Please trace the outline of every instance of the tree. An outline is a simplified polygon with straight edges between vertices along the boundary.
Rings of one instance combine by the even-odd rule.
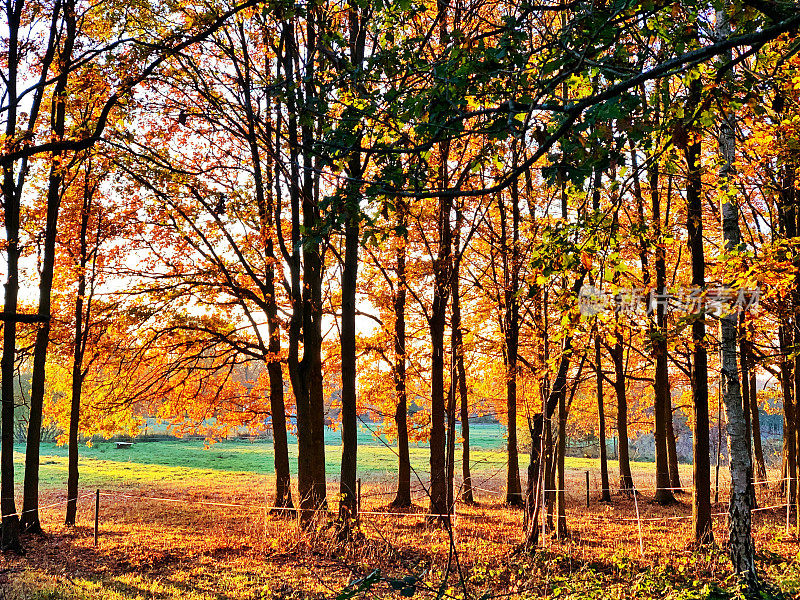
[[[729,552],[735,571],[743,580],[751,591],[757,587],[754,545],[751,532],[752,469],[749,437],[747,433],[740,386],[737,359],[738,317],[735,311],[720,317],[722,392],[726,410],[730,461],[731,487],[729,505]],[[725,98],[723,98],[723,110],[719,130],[719,149],[721,161],[720,175],[722,200],[721,212],[723,234],[726,253],[734,253],[739,249],[741,242],[738,207],[729,187],[735,156],[734,120],[731,113],[725,110]],[[723,38],[731,33],[726,7],[716,13],[718,38]],[[732,55],[721,55],[721,62],[730,62]],[[730,77],[726,82],[726,93],[730,91]]]
[[[698,544],[710,543],[713,538],[710,501],[710,470],[708,392],[708,378],[705,317],[701,314],[694,316],[692,323],[692,382],[694,417],[693,426],[693,528],[695,540]],[[698,136],[684,147],[687,165],[687,221],[688,243],[691,256],[692,284],[698,290],[705,290],[705,262],[703,244],[703,228],[701,198],[701,171],[700,160],[702,144]],[[696,75],[690,85],[687,100],[689,106],[699,106],[702,83]]]
[[[454,396],[457,381],[458,394],[460,407],[460,415],[462,446],[462,479],[461,500],[467,504],[474,504],[470,462],[470,446],[469,429],[470,409],[468,401],[468,390],[465,363],[465,350],[461,314],[461,301],[460,268],[464,252],[461,246],[461,232],[463,220],[461,209],[456,209],[456,230],[454,240],[455,251],[458,257],[454,270],[452,289],[452,351],[455,363],[455,368],[451,376],[456,379],[452,385]]]
[[[51,301],[58,217],[63,192],[62,188],[65,174],[70,167],[70,162],[58,148],[52,153],[46,200],[46,220],[40,281],[38,315],[42,322],[37,331],[34,353],[28,429],[25,463],[24,491],[21,520],[23,530],[35,533],[42,532],[38,514],[39,452],[45,384],[45,369],[50,333]],[[51,123],[53,140],[63,140],[65,135],[67,110],[66,96],[73,59],[72,55],[77,35],[77,20],[74,1],[64,0],[62,9],[64,24],[63,41],[57,51],[58,57],[56,61],[57,79],[52,95]]]
[[[7,57],[7,92],[3,97],[4,130],[8,141],[2,151],[4,213],[7,238],[8,273],[4,309],[7,325],[3,333],[2,456],[0,461],[0,502],[3,506],[2,547],[19,550],[18,523],[13,497],[13,373],[16,348],[16,325],[19,289],[19,227],[20,205],[30,159],[44,156],[61,157],[66,153],[90,149],[100,138],[118,106],[169,58],[207,37],[240,11],[257,4],[259,0],[251,0],[218,13],[213,9],[202,8],[198,11],[161,5],[158,12],[146,7],[127,22],[136,24],[137,32],[131,35],[127,25],[114,29],[115,41],[81,31],[80,42],[86,61],[77,61],[81,66],[114,55],[114,60],[107,63],[127,73],[120,77],[111,77],[118,83],[109,88],[101,103],[103,107],[86,122],[73,124],[68,134],[52,136],[43,132],[38,120],[43,99],[51,86],[63,86],[70,70],[63,61],[58,75],[52,78],[50,71],[61,39],[59,34],[70,11],[71,4],[56,0],[49,12],[49,24],[43,36],[38,19],[34,18],[35,8],[22,0],[7,2],[4,7],[9,25],[9,51]],[[36,524],[35,507],[39,497],[32,492],[36,482],[36,470],[31,464],[26,515],[33,513],[32,522]],[[177,10],[185,27],[157,27],[139,28],[139,23],[169,20]],[[26,97],[32,98],[25,128],[20,122],[22,103]],[[79,35],[74,31],[62,40],[77,45]],[[64,164],[59,157],[53,173],[57,179]],[[29,88],[20,91],[22,77],[34,82]],[[81,24],[92,21],[97,13],[90,10]],[[57,211],[53,210],[48,221],[55,227]],[[48,285],[43,279],[42,293],[45,297]],[[57,96],[56,106],[63,106],[62,99]],[[142,31],[154,32],[152,36],[142,35]],[[62,58],[72,54],[61,51]]]
[[[518,180],[513,180],[510,187],[511,211],[511,242],[509,246],[507,233],[508,221],[506,215],[505,198],[503,194],[498,194],[501,236],[500,241],[503,260],[504,293],[503,304],[505,308],[502,320],[505,346],[506,379],[508,435],[507,451],[508,455],[506,497],[506,504],[517,507],[523,507],[524,503],[520,484],[517,439],[517,379],[519,340],[519,303],[518,299],[520,264],[519,248],[520,244],[520,203]],[[516,142],[512,151],[514,164],[518,163]]]
[[[353,150],[346,171],[350,183],[345,191],[344,206],[345,251],[342,272],[341,345],[342,409],[342,449],[339,516],[343,532],[349,532],[349,524],[357,512],[356,478],[357,470],[357,421],[356,390],[357,384],[356,361],[356,299],[361,220],[359,184],[363,177],[364,165],[359,154]],[[367,12],[357,6],[348,6],[348,35],[350,66],[354,74],[361,71],[364,60],[366,38]],[[362,138],[358,122],[360,116],[357,110],[345,110],[341,125],[354,140],[354,147],[360,147]],[[357,88],[359,83],[356,79],[352,86]]]
[[[19,538],[19,524],[14,497],[13,441],[14,416],[14,373],[17,323],[23,318],[18,313],[20,240],[20,208],[29,160],[27,155],[17,159],[3,161],[3,204],[6,235],[7,276],[5,284],[2,365],[2,400],[0,464],[0,510],[3,516],[0,549],[22,552]],[[8,141],[4,153],[21,149],[26,138],[32,137],[36,129],[50,66],[56,50],[56,36],[60,15],[60,3],[55,6],[45,48],[40,48],[40,66],[27,123],[22,122],[20,79],[26,76],[24,47],[28,42],[23,18],[26,2],[19,0],[4,5],[9,35],[6,62],[7,72],[5,101],[5,136]]]

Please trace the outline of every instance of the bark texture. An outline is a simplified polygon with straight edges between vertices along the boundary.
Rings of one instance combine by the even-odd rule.
[[[749,435],[741,393],[737,360],[738,314],[734,311],[720,318],[722,395],[726,413],[731,483],[728,525],[729,529],[728,550],[735,572],[745,583],[752,592],[758,584],[755,563],[755,550],[751,531],[752,487],[752,472]],[[735,142],[733,116],[723,111],[719,129],[719,148],[721,161],[720,178],[724,191],[728,191],[729,180],[733,172],[733,164],[735,157]],[[723,238],[726,252],[740,251],[741,237],[739,225],[739,212],[735,199],[726,194],[721,207]],[[723,39],[731,34],[731,30],[725,9],[716,12],[717,24],[717,39]],[[733,56],[729,52],[721,57],[723,63],[729,62]]]

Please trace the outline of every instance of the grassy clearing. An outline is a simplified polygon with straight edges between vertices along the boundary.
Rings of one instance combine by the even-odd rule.
[[[122,451],[104,443],[83,451],[81,470],[84,489],[103,488],[100,546],[92,546],[92,498],[80,500],[78,527],[62,528],[63,506],[42,510],[42,519],[48,535],[26,537],[27,558],[2,557],[0,596],[4,600],[138,600],[151,599],[222,600],[321,600],[362,588],[353,598],[399,598],[413,590],[415,598],[602,598],[725,598],[735,589],[727,559],[718,547],[698,553],[691,549],[689,520],[663,520],[692,513],[686,496],[679,505],[663,508],[649,503],[644,488],[638,502],[616,494],[612,505],[597,504],[597,460],[568,459],[568,540],[547,540],[546,547],[533,556],[515,551],[522,541],[522,513],[500,505],[506,464],[501,453],[487,451],[476,465],[478,506],[458,505],[453,537],[458,564],[452,559],[448,532],[427,525],[423,515],[365,515],[356,542],[341,546],[323,517],[313,531],[302,531],[294,520],[271,515],[265,509],[272,494],[271,451],[269,444],[224,442],[205,450],[201,442],[153,442]],[[797,560],[798,542],[784,531],[785,511],[756,512],[755,524],[760,568],[787,597],[800,597],[800,564]],[[365,479],[363,511],[383,513],[394,494],[393,471],[387,475],[384,463],[394,457],[385,447],[360,447],[360,472]],[[65,449],[48,446],[44,450],[42,505],[62,499],[66,464]],[[633,472],[641,489],[652,484],[652,463],[636,463]],[[412,460],[423,475],[427,460],[426,448],[416,448]],[[761,507],[780,502],[774,490],[760,492]],[[591,471],[591,507],[585,508],[585,469]],[[643,520],[642,532],[644,553],[640,555],[636,503]],[[716,540],[724,540],[724,518],[715,518]],[[424,493],[417,484],[417,511],[425,507]],[[336,465],[338,447],[328,447],[329,463]],[[246,507],[208,506],[203,501],[242,504]],[[171,498],[178,502],[151,501],[150,496]],[[332,499],[336,489],[333,476],[329,490]]]
[[[251,480],[255,477],[272,478],[274,470],[272,442],[221,441],[209,446],[202,441],[176,440],[138,443],[128,449],[117,449],[114,443],[103,442],[81,448],[79,465],[82,485],[89,488],[169,483],[193,482],[211,477],[220,478],[224,481]],[[370,437],[359,447],[358,463],[359,475],[365,480],[377,482],[392,481],[397,469],[397,457],[393,448],[381,445]],[[473,475],[476,483],[496,487],[505,477],[505,456],[501,449],[490,447],[487,441],[471,451]],[[43,488],[58,488],[66,485],[67,469],[67,447],[44,443],[41,448],[40,480]],[[592,488],[599,486],[599,462],[595,459],[567,458],[568,475],[584,488],[583,471],[590,471]],[[424,446],[412,446],[410,453],[412,466],[423,482],[429,478],[429,449]],[[329,443],[326,447],[327,472],[331,481],[337,481],[342,446]],[[648,487],[653,485],[653,462],[633,462],[632,469],[638,485]],[[21,482],[24,470],[24,445],[17,445],[15,454],[16,480]],[[293,474],[297,473],[297,445],[289,444],[290,466]],[[617,461],[608,461],[613,482],[618,468]],[[689,465],[683,465],[687,482],[691,472]],[[521,456],[521,463],[525,463],[526,456]]]

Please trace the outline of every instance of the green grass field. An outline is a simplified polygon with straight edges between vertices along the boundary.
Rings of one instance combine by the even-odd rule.
[[[80,467],[81,487],[88,488],[108,486],[123,487],[146,484],[194,484],[202,482],[232,483],[257,476],[270,478],[274,471],[272,443],[268,441],[222,441],[208,445],[198,440],[171,440],[167,441],[141,441],[126,449],[116,449],[114,442],[102,442],[80,448]],[[473,478],[476,484],[495,489],[501,488],[505,480],[506,462],[504,428],[498,425],[481,424],[473,428],[471,455]],[[397,468],[395,446],[372,436],[363,426],[359,434],[358,473],[366,482],[393,481]],[[40,480],[43,488],[60,488],[67,483],[67,447],[46,443],[41,446]],[[599,463],[597,459],[567,458],[568,475],[577,487],[583,487],[584,470],[591,471],[593,479],[599,479]],[[326,441],[326,456],[327,472],[331,481],[338,479],[341,448],[337,432],[329,431]],[[427,478],[429,467],[429,451],[426,445],[412,445],[410,450],[412,466],[423,480]],[[653,462],[632,463],[634,474],[640,485],[647,485],[653,475]],[[16,448],[17,482],[23,481],[24,444]],[[291,471],[297,473],[297,444],[289,443]],[[613,483],[617,467],[616,461],[608,461]],[[520,457],[521,472],[524,477],[527,455]],[[455,451],[460,462],[460,444]],[[460,463],[456,471],[460,476]]]

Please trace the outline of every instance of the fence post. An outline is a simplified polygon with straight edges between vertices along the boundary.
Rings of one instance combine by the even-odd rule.
[[[638,526],[639,542],[640,556],[644,556],[643,548],[642,529],[641,521],[638,504],[637,491],[635,487],[633,489],[633,494],[635,503],[636,515]]]
[[[786,480],[786,528],[786,534],[788,537],[790,530],[790,517],[791,499],[790,495],[791,483],[792,480],[790,476]]]
[[[356,520],[360,522],[361,507],[362,491],[362,482],[361,478],[357,478],[357,501]]]
[[[94,524],[94,546],[97,547],[98,546],[99,524],[100,497],[100,490],[98,489],[96,490],[95,499]]]
[[[589,470],[585,471],[586,487],[586,507],[588,508],[590,505],[590,479]]]

